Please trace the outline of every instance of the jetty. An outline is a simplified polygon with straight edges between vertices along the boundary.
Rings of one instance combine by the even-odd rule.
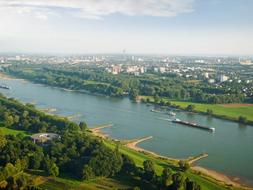
[[[77,118],[81,116],[81,114],[76,114],[67,116],[65,117],[69,120],[71,120]]]
[[[212,128],[204,126],[198,124],[185,121],[183,121],[179,119],[172,120],[173,123],[176,123],[188,126],[195,128],[196,128],[209,131],[212,132],[216,131],[215,130],[215,128]]]
[[[110,128],[114,125],[113,124],[109,124],[107,125],[103,125],[95,127],[89,129],[94,135],[100,137],[104,139],[108,138],[108,135],[101,132],[101,129],[106,128]]]
[[[113,124],[109,124],[107,125],[103,125],[91,128],[89,129],[92,131],[98,131],[104,128],[110,128],[114,125]]]
[[[132,144],[130,145],[135,146],[140,143],[144,141],[145,141],[149,140],[153,138],[153,136],[146,136],[148,137],[139,138],[130,140],[120,141],[127,145]]]
[[[42,111],[46,113],[50,113],[55,112],[58,110],[55,108],[46,108],[42,109],[39,109]]]
[[[195,162],[196,162],[204,158],[208,157],[208,154],[206,153],[204,153],[200,155],[195,157],[191,158],[188,159],[188,163],[191,165]]]

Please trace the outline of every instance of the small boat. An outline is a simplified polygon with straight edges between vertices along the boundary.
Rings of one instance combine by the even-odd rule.
[[[167,113],[171,116],[176,116],[176,113],[172,112]]]
[[[8,86],[4,85],[0,85],[0,88],[9,90],[12,89]]]
[[[155,113],[159,113],[160,111],[153,109],[150,110],[150,111]]]

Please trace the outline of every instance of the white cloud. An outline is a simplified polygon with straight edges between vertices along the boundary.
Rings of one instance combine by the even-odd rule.
[[[117,13],[128,15],[142,15],[162,17],[173,17],[183,13],[193,12],[193,5],[195,0],[0,0],[0,11],[3,10],[11,11],[17,13],[25,13],[34,15],[34,16],[42,19],[46,19],[51,13],[59,15],[65,13],[78,17],[98,19],[104,16]]]

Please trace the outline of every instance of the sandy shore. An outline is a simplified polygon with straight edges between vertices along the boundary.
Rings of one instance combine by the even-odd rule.
[[[7,75],[1,72],[0,73],[0,77],[1,79],[10,80],[16,80],[25,81],[25,79],[14,78],[14,77]]]
[[[158,154],[152,151],[147,150],[142,148],[138,146],[137,145],[142,142],[145,141],[149,140],[153,138],[152,136],[148,136],[148,137],[141,138],[129,141],[129,142],[125,144],[125,146],[136,151],[150,154],[155,157],[161,159],[166,159],[172,161],[180,161],[177,159],[171,158],[164,156]]]
[[[191,169],[196,172],[200,172],[203,176],[209,177],[220,183],[224,183],[223,184],[232,186],[249,190],[253,190],[253,188],[245,186],[246,185],[242,184],[239,178],[233,178],[226,175],[222,173],[209,169],[198,166],[191,166]],[[147,136],[149,137],[138,138],[140,139],[129,140],[125,141],[125,146],[133,150],[149,154],[159,159],[166,159],[170,161],[177,161],[177,162],[181,159],[169,158],[171,157],[162,156],[154,152],[138,147],[138,144],[144,141],[149,140],[153,138],[152,136]],[[102,126],[90,129],[94,135],[100,137],[104,139],[108,138],[108,135],[100,131],[100,129],[105,128],[112,127],[112,125],[104,125],[106,126]],[[209,155],[205,153],[198,156],[194,158],[189,158],[187,159],[191,165],[195,162],[208,156]]]
[[[253,188],[247,187],[243,185],[240,181],[240,179],[236,177],[234,178],[228,176],[222,173],[209,169],[198,166],[194,166],[190,168],[194,171],[199,172],[218,181],[227,185],[232,185],[232,186],[241,188],[246,189],[252,190]]]

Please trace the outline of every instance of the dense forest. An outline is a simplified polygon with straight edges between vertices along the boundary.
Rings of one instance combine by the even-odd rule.
[[[53,132],[59,134],[60,138],[50,141],[45,144],[38,143],[34,143],[30,136],[26,136],[19,134],[17,136],[0,134],[0,189],[42,189],[35,185],[36,176],[31,177],[30,172],[38,170],[49,176],[55,176],[68,175],[81,180],[89,180],[98,177],[106,177],[126,175],[139,180],[139,185],[133,189],[177,189],[196,190],[201,189],[200,185],[186,177],[184,173],[189,167],[188,163],[180,162],[176,171],[166,167],[163,171],[162,175],[157,175],[154,168],[153,162],[149,160],[144,161],[143,167],[137,167],[132,159],[126,155],[120,153],[117,147],[113,150],[109,148],[98,138],[93,136],[89,131],[86,124],[82,122],[78,124],[71,122],[66,119],[46,114],[38,111],[30,104],[24,105],[13,99],[6,98],[0,94],[0,115],[1,127],[25,131],[30,134],[41,132]]]
[[[229,87],[218,88],[211,85],[204,81],[195,81],[183,78],[174,74],[162,74],[158,75],[152,74],[146,74],[142,76],[137,76],[126,74],[112,75],[101,69],[95,68],[84,69],[60,67],[55,67],[43,65],[15,65],[5,69],[5,71],[9,74],[24,78],[35,82],[74,90],[87,91],[117,97],[128,96],[133,99],[140,95],[147,96],[153,96],[164,97],[175,100],[196,102],[201,103],[219,104],[230,103],[252,102],[252,97],[245,97],[239,87],[233,86],[233,88]]]

